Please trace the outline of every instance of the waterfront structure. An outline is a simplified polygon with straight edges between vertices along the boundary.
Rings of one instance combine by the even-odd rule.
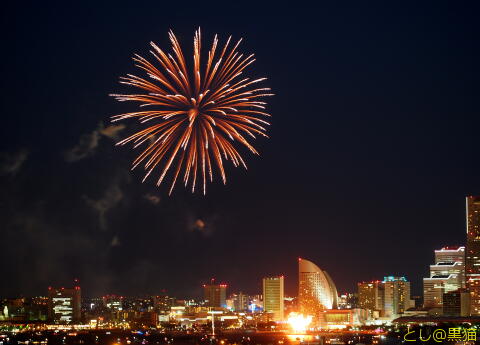
[[[326,329],[343,329],[349,327],[361,326],[368,320],[369,316],[367,310],[358,308],[351,309],[335,309],[325,310],[321,312],[320,317],[320,327]]]
[[[430,266],[430,276],[423,279],[424,291],[424,308],[441,308],[443,304],[443,295],[448,292],[457,290],[465,287],[465,268],[464,264],[465,260],[465,247],[455,247],[451,246],[435,250],[435,264]]]
[[[81,290],[79,286],[75,286],[74,288],[55,288],[49,287],[48,292],[48,316],[51,321],[58,324],[69,324],[79,322],[81,318]]]
[[[305,259],[299,258],[299,296],[298,294],[300,312],[306,315],[311,315],[318,320],[321,312],[327,309],[337,309],[338,294],[334,283],[326,271],[322,270],[312,262]]]
[[[284,276],[276,276],[274,277],[267,277],[263,278],[263,302],[264,312],[272,313],[275,321],[284,321]]]
[[[371,317],[377,318],[383,314],[385,301],[385,285],[383,281],[378,281],[364,282],[358,283],[358,303],[359,307],[363,309],[368,310],[370,318]]]
[[[466,199],[466,229],[467,233],[466,256],[465,265],[466,285],[470,292],[471,302],[471,307],[470,309],[471,315],[480,315],[480,196],[468,196]]]
[[[394,318],[403,313],[412,306],[412,302],[410,299],[410,282],[407,281],[405,277],[399,277],[389,276],[384,278],[383,285],[384,283],[384,316],[388,318]]]
[[[220,308],[227,308],[226,301],[226,294],[227,284],[215,284],[213,278],[210,284],[203,285],[204,293],[205,306],[209,307]]]

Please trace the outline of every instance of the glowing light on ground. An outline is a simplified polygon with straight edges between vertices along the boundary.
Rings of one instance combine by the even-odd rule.
[[[312,316],[308,315],[306,316],[300,313],[297,313],[293,312],[289,314],[287,321],[290,326],[294,332],[298,333],[302,333],[305,332],[312,321]]]

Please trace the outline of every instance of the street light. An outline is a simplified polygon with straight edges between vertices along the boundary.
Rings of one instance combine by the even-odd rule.
[[[217,314],[223,314],[223,312],[222,311],[218,311],[210,310],[212,311],[207,312],[212,315],[212,335],[215,336],[214,317],[214,315]]]

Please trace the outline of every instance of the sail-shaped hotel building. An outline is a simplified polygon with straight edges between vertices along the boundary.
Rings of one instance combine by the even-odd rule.
[[[300,312],[306,315],[312,315],[315,319],[319,317],[321,312],[330,309],[336,309],[338,296],[336,288],[331,278],[326,271],[322,270],[312,262],[303,258],[299,258],[299,306]]]

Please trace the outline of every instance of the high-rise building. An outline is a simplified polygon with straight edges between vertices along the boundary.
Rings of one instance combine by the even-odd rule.
[[[458,281],[451,275],[442,275],[438,274],[433,276],[429,278],[423,278],[424,302],[424,308],[441,308],[443,304],[443,295],[448,292],[454,291],[458,289]]]
[[[267,277],[263,278],[263,303],[265,312],[272,313],[275,321],[280,321],[284,320],[284,276],[277,276],[275,277]]]
[[[446,262],[459,262],[463,264],[465,263],[465,247],[463,246],[447,246],[435,251],[435,263]]]
[[[79,322],[81,318],[81,291],[79,286],[75,286],[74,288],[59,288],[57,289],[49,287],[48,294],[48,315],[50,320],[59,324],[67,324]]]
[[[306,315],[310,315],[319,320],[321,311],[328,309],[337,309],[338,294],[335,285],[327,272],[322,270],[311,261],[299,258],[299,308],[302,313]]]
[[[209,307],[223,308],[227,308],[226,301],[226,294],[227,284],[215,284],[214,279],[212,279],[210,284],[203,284],[205,305]]]
[[[424,306],[427,308],[440,308],[443,304],[443,295],[448,292],[456,290],[465,287],[465,268],[464,264],[465,260],[465,247],[457,247],[451,246],[435,250],[435,264],[430,266],[430,276],[423,279],[424,291]]]
[[[471,302],[471,306],[470,311],[471,315],[480,315],[480,196],[468,196],[466,199],[466,227],[467,234],[466,257],[465,263],[466,285],[470,292]]]
[[[407,281],[405,277],[399,277],[389,276],[384,278],[384,313],[385,317],[395,317],[398,315],[403,313],[413,305],[410,299],[410,282]]]
[[[371,317],[375,313],[379,315],[383,313],[385,301],[385,287],[384,282],[376,280],[378,281],[364,282],[358,283],[358,304],[360,308],[368,310]]]

